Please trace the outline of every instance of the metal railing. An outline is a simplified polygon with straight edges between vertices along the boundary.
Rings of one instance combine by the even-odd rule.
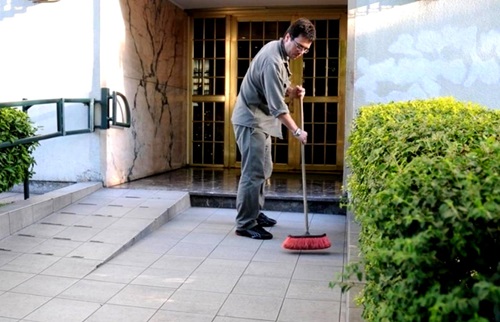
[[[56,131],[51,133],[18,139],[12,142],[0,142],[0,149],[26,144],[57,137],[80,134],[93,133],[96,128],[106,130],[112,126],[119,127],[130,127],[131,121],[130,107],[125,95],[116,91],[112,92],[107,88],[101,88],[101,99],[97,100],[92,98],[66,98],[16,101],[12,102],[0,102],[0,108],[13,107],[22,107],[23,112],[27,113],[29,109],[37,105],[45,108],[49,105],[56,104],[56,114],[57,122]],[[66,103],[80,103],[88,107],[87,127],[75,130],[66,130],[65,121]],[[24,181],[24,195],[25,199],[29,199],[29,181],[27,175]],[[96,122],[96,106],[100,106],[99,122]]]

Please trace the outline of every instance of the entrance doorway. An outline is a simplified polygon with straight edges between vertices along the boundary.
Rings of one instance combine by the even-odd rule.
[[[254,12],[250,15],[241,12],[223,15],[224,17],[194,16],[192,22],[192,109],[190,114],[191,124],[190,134],[191,152],[190,164],[194,166],[217,167],[239,167],[240,155],[236,145],[230,119],[239,88],[252,59],[266,43],[281,38],[291,22],[299,17],[292,13],[263,11],[262,13]],[[304,101],[304,128],[309,134],[309,142],[305,148],[306,169],[324,172],[341,172],[343,167],[344,129],[345,38],[346,15],[334,10],[328,14],[302,13],[316,25],[317,38],[311,47],[309,53],[298,59],[291,61],[292,84],[303,84],[306,90]],[[300,145],[298,141],[289,139],[289,133],[283,128],[284,140],[274,139],[272,152],[275,171],[295,171],[300,169]],[[300,106],[298,100],[288,102],[291,115],[300,125]]]

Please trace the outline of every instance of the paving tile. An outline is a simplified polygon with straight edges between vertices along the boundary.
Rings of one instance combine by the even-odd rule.
[[[156,190],[158,191],[154,191],[154,193],[150,195],[151,199],[167,199],[178,200],[185,196],[185,195],[189,193],[185,191],[174,191],[160,190]]]
[[[103,281],[118,283],[129,283],[141,273],[145,269],[142,267],[131,266],[121,265],[116,265],[107,263],[99,267],[86,276],[85,275],[85,279]]]
[[[59,212],[64,213],[82,215],[87,215],[95,213],[95,211],[102,207],[102,205],[79,203],[74,203],[61,209]]]
[[[129,322],[147,322],[156,311],[155,309],[142,308],[116,305],[105,304],[96,312],[88,318],[85,322],[108,322],[112,321]]]
[[[122,265],[141,267],[145,268],[148,267],[162,256],[159,254],[151,253],[147,253],[132,251],[127,251],[120,254],[111,260],[110,263],[117,265],[117,264]]]
[[[346,317],[345,321],[354,322],[363,322],[366,320],[362,319],[363,308],[349,308],[348,314],[347,312],[346,314],[347,318]]]
[[[108,196],[97,195],[94,193],[91,194],[83,198],[78,201],[79,204],[85,204],[102,205],[106,205],[113,201],[116,197]]]
[[[324,301],[310,300],[288,299],[285,300],[277,321],[282,322],[293,322],[300,321],[315,322],[336,321],[340,321],[340,302]]]
[[[44,275],[48,275],[65,277],[78,278],[82,278],[96,268],[100,261],[94,260],[74,258],[63,258],[42,272]]]
[[[133,306],[147,308],[157,309],[161,307],[173,293],[176,289],[170,288],[157,287],[138,285],[128,285],[112,298],[107,302],[111,304]]]
[[[167,254],[162,256],[156,261],[151,265],[151,268],[172,269],[184,271],[190,274],[206,259],[202,257],[198,257],[176,256]]]
[[[145,200],[144,198],[137,197],[118,197],[120,198],[115,198],[111,203],[110,201],[109,206],[119,206],[133,208],[137,207],[142,204]]]
[[[340,288],[336,287],[335,288],[331,288],[328,281],[295,280],[292,280],[286,295],[286,298],[291,299],[317,300],[334,301],[340,301],[341,297],[341,293]]]
[[[195,270],[194,274],[205,273],[230,274],[234,274],[239,275],[243,274],[243,273],[249,264],[249,261],[235,260],[220,259],[216,259],[208,258]]]
[[[250,238],[240,237],[242,236],[237,236],[234,232],[230,232],[219,245],[220,246],[225,246],[238,247],[242,249],[255,251],[256,252],[264,243],[264,241],[254,240]]]
[[[90,280],[80,280],[69,288],[60,294],[58,297],[61,298],[71,299],[89,302],[94,302],[103,304],[107,302],[109,299],[115,295],[127,285],[124,284]]]
[[[236,274],[229,274],[207,273],[200,273],[196,274],[192,274],[181,287],[180,289],[187,290],[214,291],[214,292],[229,293],[234,287],[239,279],[240,275]]]
[[[41,272],[61,259],[61,257],[47,255],[31,254],[23,254],[6,264],[2,266],[2,270],[7,270],[19,272],[32,273],[36,274]]]
[[[152,223],[152,219],[148,219],[134,218],[122,217],[124,218],[120,218],[108,227],[108,229],[117,230],[123,231],[123,230],[127,231],[131,231],[138,232],[143,230],[147,227]]]
[[[217,233],[213,233],[207,232],[204,230],[202,230],[206,232],[196,231],[198,230],[194,230],[191,232],[183,238],[182,242],[197,244],[208,245],[212,245],[216,246],[217,245],[225,238],[225,234]]]
[[[232,292],[234,294],[260,295],[264,296],[277,297],[284,297],[286,293],[289,283],[289,279],[287,278],[252,276],[246,275],[242,276],[234,288]]]
[[[171,248],[166,254],[172,255],[183,256],[206,257],[215,249],[215,245],[207,245],[196,243],[190,243],[181,241]]]
[[[175,269],[153,268],[148,268],[133,280],[130,284],[139,285],[157,286],[162,287],[177,288],[181,286],[189,276],[190,274],[189,272]]]
[[[12,289],[12,292],[28,294],[44,296],[52,297],[56,296],[65,290],[78,281],[78,279],[62,277],[42,275],[36,275]]]
[[[94,212],[94,215],[100,215],[108,217],[112,217],[119,218],[125,216],[126,214],[134,209],[134,207],[124,207],[119,205],[109,206],[109,205],[100,208]]]
[[[130,189],[124,189],[106,188],[102,188],[92,193],[92,196],[98,198],[110,198],[113,200],[116,198],[121,197],[125,195],[130,192]]]
[[[235,227],[234,220],[228,221],[215,220],[211,220],[212,216],[210,218],[203,222],[198,225],[193,231],[193,232],[206,233],[208,232],[221,234],[222,233],[225,235],[231,233],[232,231]]]
[[[178,243],[178,240],[168,238],[164,236],[158,235],[151,235],[146,238],[140,240],[129,249],[132,251],[154,253],[163,255],[174,246]]]
[[[213,321],[214,322],[256,322],[271,321],[275,321],[273,320],[252,319],[244,318],[226,317],[221,316],[217,316]]]
[[[344,253],[342,252],[333,253],[327,252],[321,253],[323,252],[309,252],[300,256],[298,260],[298,265],[306,264],[315,265],[326,265],[339,266],[343,266],[344,260]]]
[[[177,200],[175,199],[158,198],[154,199],[148,199],[143,202],[139,207],[142,208],[151,208],[162,209],[164,212],[169,208],[175,204]]]
[[[192,228],[181,227],[172,225],[172,222],[168,222],[168,224],[162,226],[155,231],[154,231],[152,235],[154,236],[160,234],[164,235],[168,238],[174,240],[181,241],[191,230],[192,232]]]
[[[277,318],[283,299],[279,297],[258,296],[237,294],[230,294],[218,315],[222,316],[231,317],[275,321]]]
[[[203,221],[205,220],[215,213],[219,211],[219,210],[215,208],[195,207],[191,207],[182,212],[182,214],[186,219],[199,221]]]
[[[173,322],[212,322],[214,315],[207,315],[192,313],[185,312],[163,311],[158,311],[148,322],[162,322],[166,321]]]
[[[71,252],[78,247],[84,243],[82,242],[63,239],[57,239],[51,238],[53,239],[48,239],[31,249],[29,253],[37,254],[58,256],[59,257],[63,257],[67,255]]]
[[[16,258],[22,254],[23,253],[8,251],[0,251],[0,267],[8,263]]]
[[[271,249],[260,248],[255,255],[253,260],[257,261],[272,262],[278,262],[284,265],[295,265],[298,259],[296,255],[283,251],[281,251],[280,246],[276,246]]]
[[[147,189],[127,189],[126,193],[125,193],[120,197],[127,198],[139,198],[144,199],[146,200],[154,197],[158,191],[158,190],[150,188],[149,186]]]
[[[88,216],[84,215],[69,214],[57,212],[49,215],[41,220],[40,219],[40,223],[47,224],[53,224],[57,225],[70,226]]]
[[[293,276],[294,279],[307,280],[327,281],[331,281],[335,279],[337,274],[341,273],[343,270],[342,266],[321,265],[303,264],[298,264],[295,269]]]
[[[210,315],[211,317],[215,316],[224,303],[229,294],[221,293],[189,290],[177,290],[160,309],[165,310]]]
[[[127,243],[137,236],[137,231],[136,231],[109,229],[110,228],[103,230],[91,237],[90,241],[97,241],[105,243],[114,244],[118,244],[123,245]]]
[[[200,223],[199,221],[195,220],[182,220],[178,218],[179,217],[177,217],[168,222],[168,225],[165,225],[159,228],[158,231],[166,231],[185,232],[189,232],[196,228]],[[184,216],[183,214],[180,216]]]
[[[254,256],[257,250],[258,249],[247,249],[242,247],[234,246],[223,245],[219,245],[209,254],[209,258],[223,259],[232,260],[251,260]]]
[[[88,227],[92,228],[103,229],[108,227],[119,219],[119,218],[107,216],[93,215],[88,215],[83,218],[74,224],[75,225]]]
[[[23,294],[7,292],[0,295],[0,316],[8,318],[22,319],[23,318],[50,300],[50,297],[39,296],[27,294]]]
[[[111,244],[95,242],[86,242],[67,255],[67,257],[74,257],[90,259],[99,260],[104,261],[117,251],[122,247],[122,245],[116,244]]]
[[[27,235],[36,237],[41,238],[49,238],[54,236],[62,231],[68,227],[61,225],[35,223],[17,232],[16,234],[21,235]]]
[[[274,277],[291,278],[294,271],[295,265],[285,265],[281,263],[273,262],[268,262],[252,261],[247,268],[244,274],[249,275],[267,277]]]
[[[165,213],[168,209],[166,208],[153,208],[141,206],[136,208],[135,208],[130,211],[123,216],[125,218],[147,219],[154,219],[159,217]]]
[[[219,222],[221,221],[235,223],[236,214],[237,214],[236,210],[232,208],[213,208],[214,211],[207,220],[207,222]]]
[[[83,321],[94,312],[100,308],[100,304],[87,302],[55,298],[42,306],[26,317],[26,319],[31,321],[50,322],[56,321],[75,322]]]
[[[71,226],[73,227],[68,227],[64,230],[54,236],[54,238],[64,239],[68,240],[84,242],[89,240],[101,231],[101,229],[87,227]]]
[[[0,241],[0,249],[6,250],[14,252],[18,252],[22,253],[30,251],[33,248],[41,243],[47,239],[43,238],[29,237],[25,236],[12,235],[1,240]]]
[[[30,278],[34,276],[34,274],[18,272],[10,271],[0,270],[0,290],[5,291],[7,291],[15,287],[24,282]]]

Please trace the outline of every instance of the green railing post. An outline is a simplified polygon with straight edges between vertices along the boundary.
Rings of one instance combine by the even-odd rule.
[[[109,116],[109,102],[110,96],[109,92],[110,92],[109,88],[101,88],[101,121],[100,128],[103,129],[108,129],[110,128],[109,121],[110,121]]]

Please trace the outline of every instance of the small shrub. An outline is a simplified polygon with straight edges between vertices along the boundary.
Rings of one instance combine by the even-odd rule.
[[[370,321],[500,321],[500,113],[477,105],[458,102],[450,98],[375,105],[361,109],[350,137],[351,145],[348,150],[347,162],[352,172],[348,180],[349,204],[361,226],[360,241],[366,284],[361,297],[364,308],[363,317]],[[347,271],[356,272],[351,266]]]
[[[34,173],[33,168],[35,161],[32,154],[38,143],[34,142],[5,148],[0,148],[0,192],[8,191],[16,184],[23,182],[26,177],[31,178]],[[19,139],[34,136],[36,132],[37,128],[32,125],[27,114],[15,108],[0,108],[0,142],[13,142]]]

